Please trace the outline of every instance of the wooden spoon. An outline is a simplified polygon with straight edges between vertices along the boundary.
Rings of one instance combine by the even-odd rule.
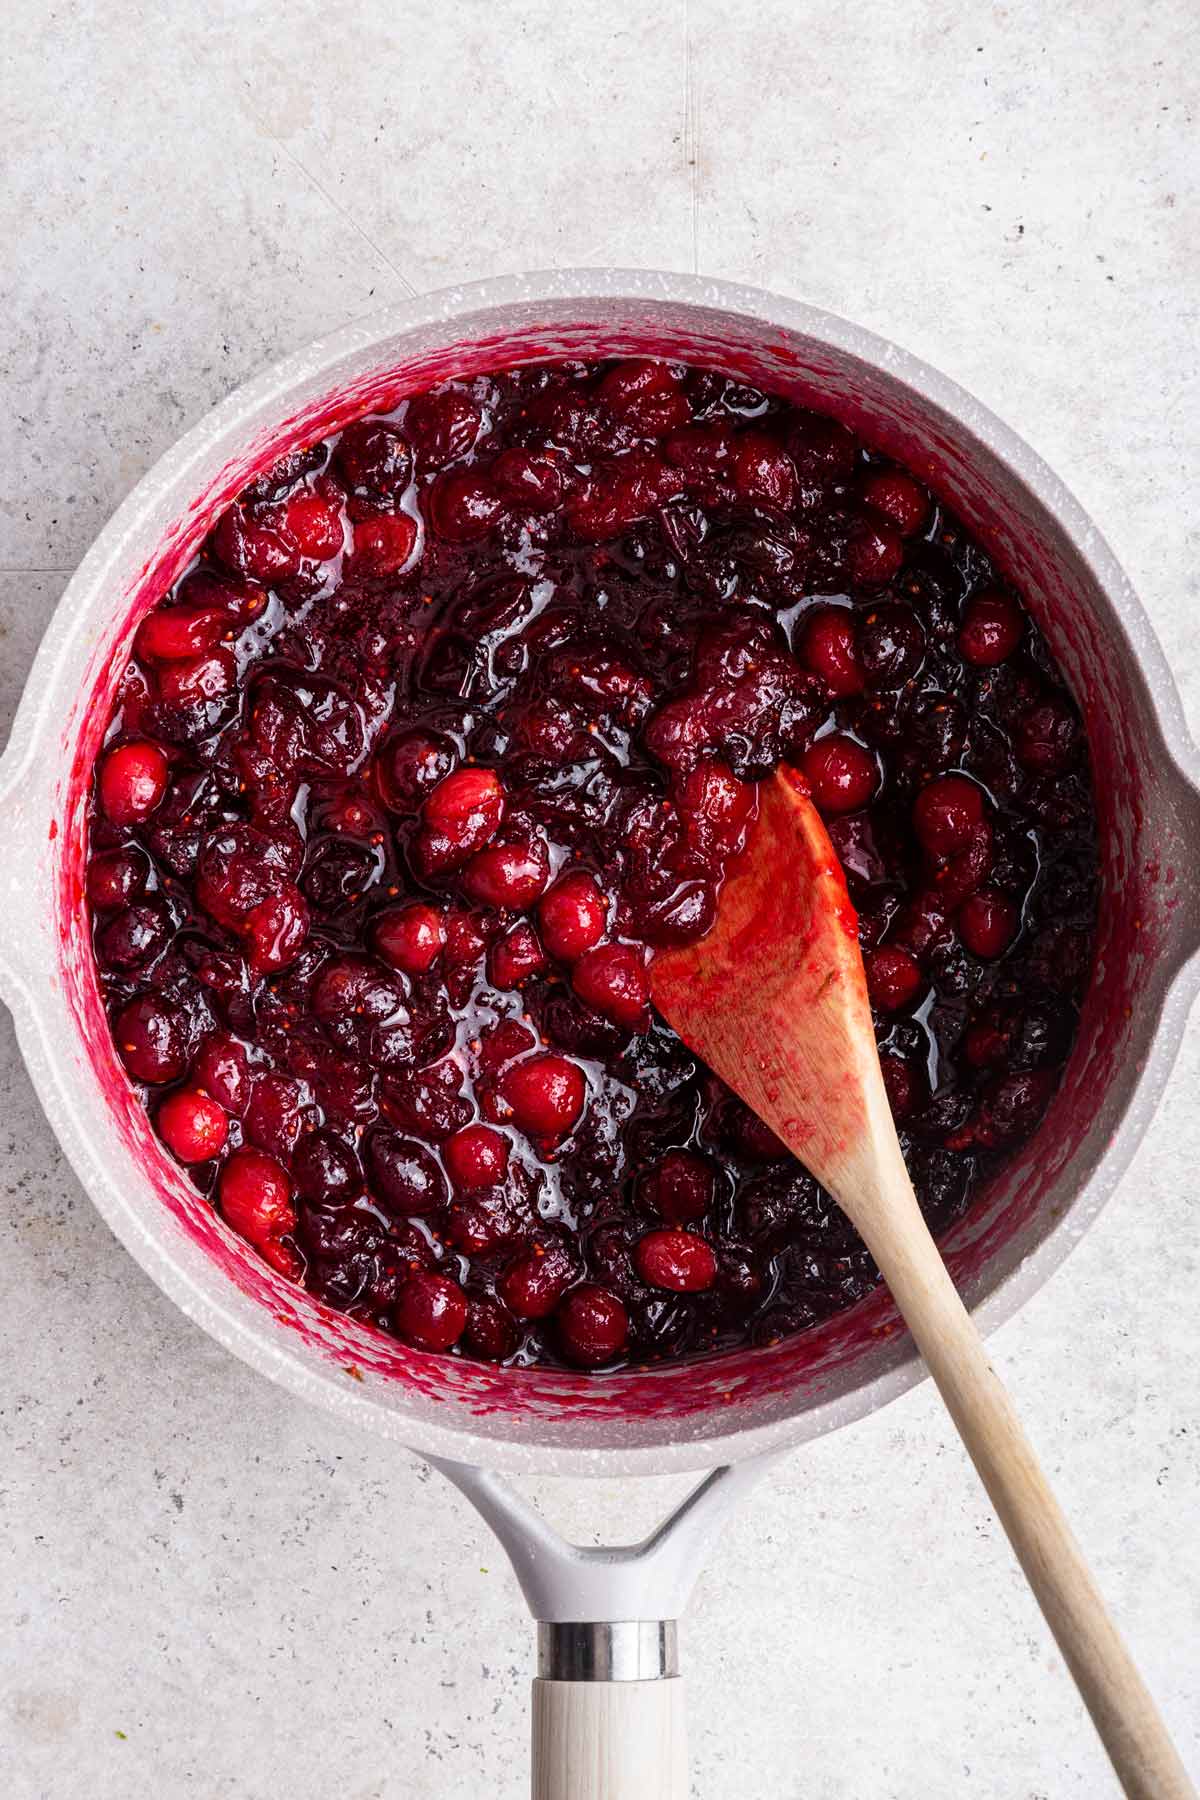
[[[684,1041],[760,1116],[831,1193],[869,1247],[937,1384],[1085,1701],[1125,1791],[1138,1800],[1195,1800],[1195,1791],[1143,1682],[1116,1629],[922,1218],[903,1160],[880,1071],[853,908],[836,854],[800,777],[785,769],[760,786],[759,811],[747,849],[728,872],[713,930],[698,944],[658,954],[651,971],[655,1004]]]

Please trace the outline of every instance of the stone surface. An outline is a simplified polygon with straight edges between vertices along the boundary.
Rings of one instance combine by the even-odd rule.
[[[1136,30],[1113,0],[1089,8],[807,5],[783,0],[445,4],[412,21],[374,0],[348,11],[195,0],[167,16],[29,0],[6,25],[4,246],[0,339],[5,377],[0,545],[0,721],[10,718],[40,631],[72,567],[118,499],[177,433],[262,362],[388,300],[447,281],[558,262],[687,267],[773,286],[857,317],[962,379],[1042,449],[1104,526],[1144,595],[1197,725],[1197,530],[1187,477],[1200,455],[1194,18],[1186,0],[1164,0]],[[276,1800],[515,1799],[524,1792],[530,1630],[499,1552],[463,1501],[429,1471],[276,1392],[187,1324],[109,1236],[63,1163],[29,1089],[5,1016],[0,1032],[0,1766],[12,1800]],[[1092,1800],[1117,1791],[1055,1652],[931,1392],[925,1387],[856,1427],[796,1454],[740,1514],[701,1581],[686,1632],[696,1797],[796,1800]],[[1121,1194],[1063,1271],[993,1342],[1032,1433],[1192,1767],[1199,1778],[1200,1444],[1195,1203],[1200,1056],[1193,1040]],[[584,1540],[639,1533],[686,1483],[588,1484],[526,1483],[557,1521]]]

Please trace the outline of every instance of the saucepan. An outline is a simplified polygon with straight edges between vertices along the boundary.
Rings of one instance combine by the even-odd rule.
[[[121,506],[67,587],[37,656],[0,771],[0,980],[38,1096],[77,1174],[119,1239],[182,1309],[228,1348],[299,1395],[428,1456],[478,1504],[508,1549],[539,1629],[539,1676],[534,1685],[534,1793],[542,1799],[683,1796],[686,1785],[675,1626],[705,1548],[729,1508],[775,1455],[885,1404],[922,1377],[922,1366],[885,1290],[787,1341],[691,1363],[605,1376],[500,1367],[419,1353],[339,1315],[268,1269],[193,1190],[160,1146],[113,1053],[90,951],[81,883],[89,774],[137,622],[190,560],[215,513],[284,451],[439,380],[552,357],[665,355],[709,365],[842,418],[869,441],[919,473],[981,539],[1026,598],[1083,707],[1099,805],[1104,884],[1094,976],[1066,1077],[1037,1136],[944,1240],[948,1264],[982,1328],[999,1325],[1048,1277],[1095,1218],[1128,1164],[1164,1086],[1200,977],[1200,757],[1186,732],[1175,686],[1139,601],[1094,524],[1030,447],[962,389],[890,344],[826,312],[751,289],[679,275],[589,270],[518,277],[446,291],[397,306],[298,353],[231,394],[158,463]],[[671,1520],[643,1545],[587,1551],[563,1543],[500,1479],[523,1471],[632,1476],[693,1468],[711,1471]]]

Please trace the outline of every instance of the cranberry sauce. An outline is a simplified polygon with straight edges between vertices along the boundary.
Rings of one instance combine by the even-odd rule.
[[[831,832],[855,900],[888,1091],[923,1208],[936,1231],[964,1212],[973,1191],[1035,1128],[1059,1079],[1088,973],[1098,870],[1085,740],[1078,715],[1037,629],[980,548],[919,483],[831,422],[708,371],[642,361],[537,367],[440,388],[279,462],[218,521],[195,564],[139,627],[96,774],[88,878],[96,956],[117,1050],[170,1154],[268,1263],[333,1305],[425,1349],[596,1368],[775,1340],[859,1299],[878,1279],[863,1245],[820,1187],[653,1013],[647,958],[710,927],[723,869],[754,816],[755,782],[785,758],[803,771]]]

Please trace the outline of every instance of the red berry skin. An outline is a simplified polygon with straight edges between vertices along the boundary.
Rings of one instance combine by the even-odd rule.
[[[648,1022],[649,982],[643,961],[637,951],[623,943],[600,944],[586,952],[576,961],[572,974],[572,986],[579,997],[596,1012],[618,1024],[632,1030],[644,1029]]]
[[[159,694],[164,701],[181,705],[198,704],[219,699],[232,690],[237,679],[237,665],[233,652],[225,647],[218,647],[190,660],[170,663],[161,668],[158,679]]]
[[[1012,943],[1019,925],[1019,915],[1016,907],[1004,896],[990,889],[981,888],[965,900],[958,913],[956,923],[961,940],[969,951],[984,960],[992,960],[1002,956]]]
[[[407,513],[394,513],[367,518],[356,523],[350,563],[355,574],[376,578],[390,577],[402,571],[411,559],[417,540],[417,524]]]
[[[500,778],[493,770],[469,766],[458,769],[441,780],[428,795],[423,805],[423,820],[429,826],[446,834],[458,848],[470,853],[480,848],[494,836],[502,821],[504,810],[504,794]]]
[[[532,905],[545,890],[549,877],[549,854],[545,841],[535,838],[520,844],[493,844],[476,853],[467,864],[461,875],[462,886],[469,896],[481,905],[520,910]]]
[[[511,1315],[498,1301],[484,1296],[472,1296],[468,1302],[468,1314],[465,1332],[465,1342],[475,1355],[490,1361],[504,1362],[516,1352],[520,1340],[517,1327]]]
[[[584,1283],[571,1290],[560,1304],[556,1320],[561,1348],[566,1359],[580,1367],[593,1368],[614,1360],[625,1348],[628,1336],[628,1317],[625,1307],[616,1295],[596,1284]]]
[[[450,1349],[460,1338],[467,1323],[467,1299],[459,1285],[450,1278],[428,1271],[417,1271],[405,1281],[395,1301],[393,1312],[396,1329],[418,1348],[433,1352],[443,1352]]]
[[[169,768],[166,756],[158,745],[144,740],[135,740],[115,747],[106,753],[101,763],[98,782],[100,806],[109,820],[119,826],[131,826],[141,823],[157,808],[166,790]]]
[[[542,941],[549,954],[562,961],[573,962],[600,940],[606,928],[608,904],[593,876],[583,871],[573,871],[560,879],[543,897],[538,906],[538,920]]]
[[[509,1143],[501,1132],[486,1124],[475,1124],[458,1131],[447,1140],[442,1149],[443,1162],[452,1182],[462,1191],[497,1185],[504,1179],[509,1164]]]
[[[228,1118],[214,1099],[196,1089],[180,1089],[168,1096],[159,1107],[155,1121],[158,1135],[177,1159],[185,1165],[204,1162],[217,1155],[225,1145],[228,1133]]]
[[[500,1297],[511,1312],[519,1318],[534,1319],[548,1316],[555,1308],[575,1277],[576,1272],[573,1260],[562,1246],[554,1244],[539,1247],[510,1266],[501,1279],[498,1288]]]
[[[344,530],[341,507],[335,497],[303,488],[286,502],[283,509],[287,532],[297,544],[303,556],[315,561],[325,561],[335,556],[343,547]]]
[[[448,542],[459,544],[474,542],[488,536],[504,513],[504,502],[492,484],[475,467],[453,470],[438,477],[429,492],[428,507],[430,521],[437,535]]]
[[[650,1285],[673,1292],[701,1292],[712,1286],[717,1272],[716,1258],[710,1246],[702,1239],[686,1231],[671,1229],[650,1231],[640,1239],[634,1251],[634,1263],[640,1277]]]
[[[686,1150],[672,1149],[645,1173],[639,1185],[639,1198],[671,1224],[693,1223],[703,1216],[712,1202],[715,1190],[715,1177],[712,1165],[704,1158]]]
[[[851,738],[841,733],[833,733],[815,741],[803,754],[801,767],[816,806],[824,814],[834,816],[859,809],[868,804],[878,783],[878,766],[872,753]]]
[[[182,1019],[176,1009],[156,995],[145,993],[129,1001],[113,1022],[113,1038],[124,1067],[134,1079],[148,1083],[160,1083],[178,1079],[188,1066],[187,1041]]]
[[[734,443],[731,457],[734,488],[740,497],[785,512],[791,511],[798,499],[798,482],[794,464],[780,444],[766,433],[752,428],[739,434]]]
[[[887,470],[870,475],[863,485],[863,497],[869,506],[888,520],[904,538],[910,536],[924,524],[929,514],[930,506],[928,494],[912,477],[899,470]]]
[[[893,526],[881,519],[873,518],[864,521],[852,535],[847,547],[846,564],[851,581],[865,587],[881,586],[891,581],[898,572],[903,561],[903,540]]]
[[[308,904],[295,884],[289,883],[251,909],[240,928],[252,970],[257,976],[278,971],[294,962],[308,937],[311,921]]]
[[[880,1056],[880,1065],[890,1109],[896,1122],[900,1122],[911,1113],[915,1101],[917,1083],[912,1070],[902,1057],[891,1054],[885,1054]]]
[[[976,667],[995,666],[1007,660],[1018,647],[1024,634],[1024,617],[1017,602],[998,590],[986,590],[970,598],[966,605],[958,635],[958,647],[965,661]]]
[[[218,1189],[220,1210],[231,1227],[253,1244],[260,1246],[291,1233],[297,1221],[291,1198],[291,1183],[286,1171],[274,1158],[259,1149],[245,1147],[232,1152],[222,1171]]]
[[[865,966],[869,996],[873,1005],[883,1012],[894,1012],[909,1006],[927,984],[916,961],[908,952],[896,946],[885,945],[867,955]]]
[[[131,846],[92,857],[87,869],[87,896],[92,907],[99,911],[112,911],[127,905],[143,893],[150,871],[150,865],[141,850]]]
[[[144,662],[164,664],[189,661],[216,647],[222,638],[231,632],[233,623],[232,614],[218,606],[176,604],[156,608],[141,621],[134,639],[134,653]]]
[[[407,974],[418,975],[428,971],[442,951],[445,941],[445,928],[442,915],[433,907],[420,902],[384,910],[376,917],[372,926],[372,941],[375,952],[383,961]]]
[[[586,1090],[583,1073],[575,1063],[552,1053],[545,1053],[513,1064],[503,1072],[498,1083],[498,1092],[518,1128],[532,1136],[560,1136],[572,1130],[583,1112]]]
[[[238,503],[228,509],[213,531],[211,541],[213,552],[224,565],[238,574],[266,585],[287,579],[298,572],[301,561],[301,550],[287,531],[282,508],[272,507],[253,514]]]
[[[920,791],[914,804],[914,825],[917,837],[926,851],[936,857],[950,856],[967,847],[974,829],[984,820],[983,790],[965,776],[951,774],[937,778]]]
[[[806,615],[798,646],[799,655],[807,668],[825,682],[831,696],[835,698],[847,697],[865,691],[865,673],[857,652],[854,615],[846,608],[820,606]]]
[[[492,946],[488,958],[488,979],[493,987],[503,990],[515,990],[545,968],[547,960],[536,933],[527,922],[521,921],[507,935]]]
[[[234,1038],[215,1033],[202,1044],[192,1071],[194,1083],[216,1100],[225,1111],[241,1118],[251,1098],[251,1084],[249,1064],[244,1047]]]
[[[506,450],[498,456],[490,471],[493,483],[508,505],[521,512],[536,513],[554,511],[561,502],[564,494],[563,471],[552,457],[545,453],[533,453],[516,448]]]

